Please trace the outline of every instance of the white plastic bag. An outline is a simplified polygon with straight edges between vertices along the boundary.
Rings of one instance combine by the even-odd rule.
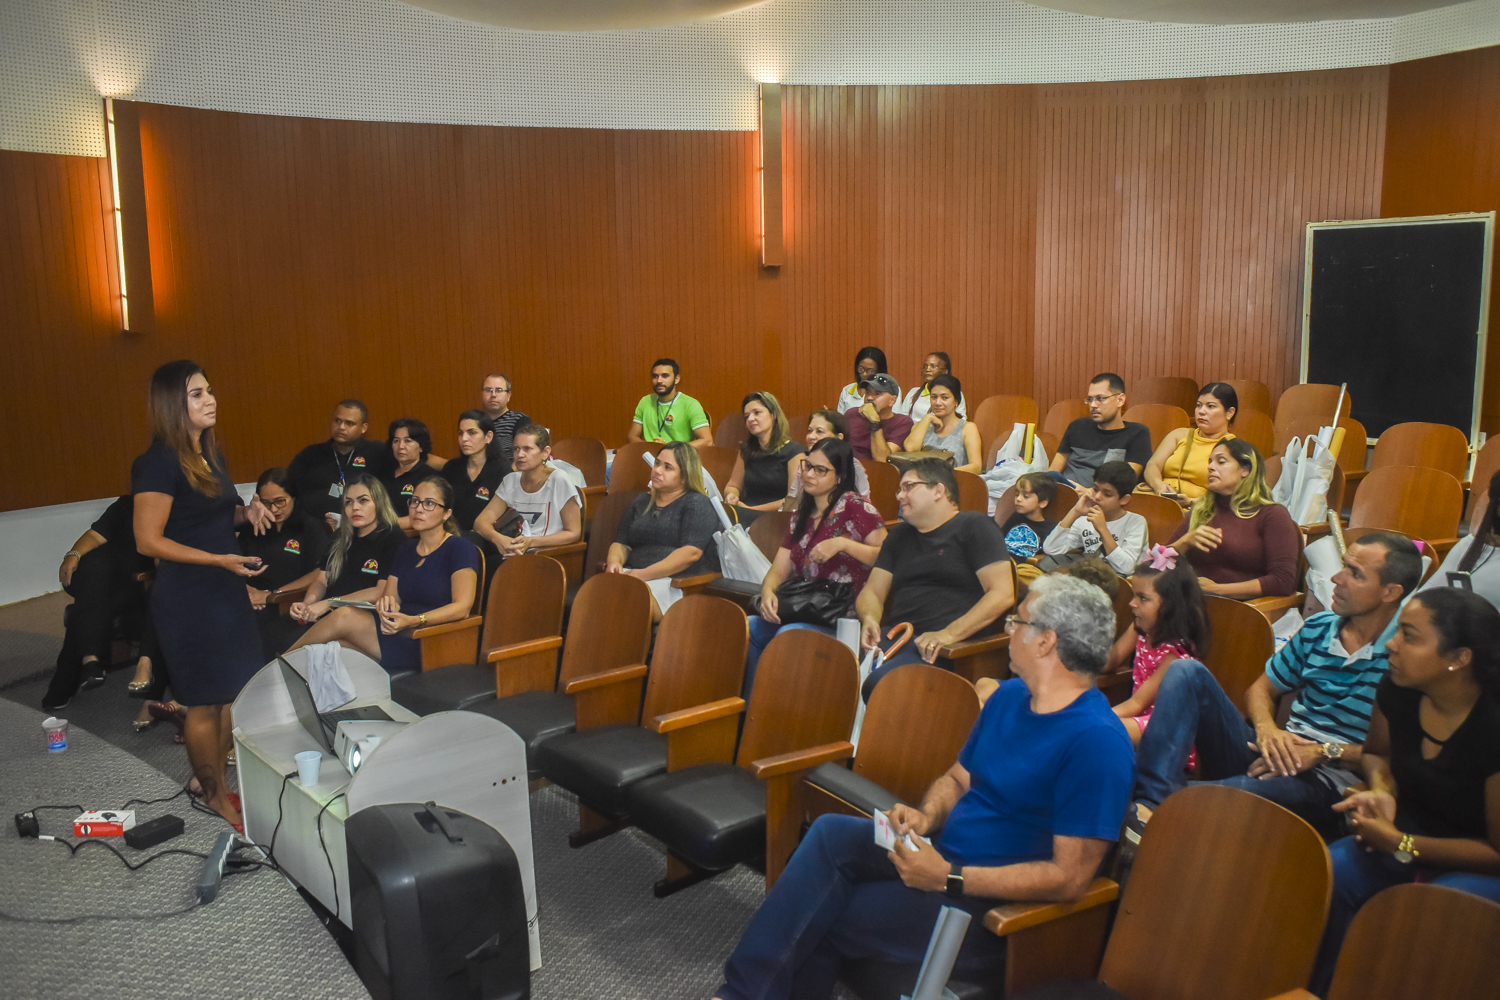
[[[1327,495],[1334,473],[1336,458],[1325,442],[1332,437],[1333,428],[1322,428],[1317,436],[1305,439],[1293,438],[1284,451],[1281,474],[1272,490],[1272,499],[1286,508],[1298,525],[1322,524],[1327,514]]]
[[[565,475],[577,490],[583,490],[587,485],[586,478],[579,468],[569,463],[554,458],[545,463],[551,468]]]
[[[884,659],[884,652],[878,645],[865,653],[860,663],[859,672],[859,683],[856,693],[856,715],[850,739],[850,743],[857,749],[866,707],[864,700],[861,694],[864,684],[874,670],[879,669]]]
[[[995,503],[1004,492],[1016,483],[1021,476],[1031,472],[1047,471],[1049,463],[1042,441],[1034,435],[1034,425],[1019,423],[1014,424],[1010,436],[997,452],[995,465],[983,474],[990,498],[990,513],[993,514]],[[1025,456],[1025,446],[1029,435],[1032,446],[1032,454],[1029,462]]]
[[[721,522],[722,530],[714,534],[720,561],[720,572],[725,578],[747,583],[760,584],[770,569],[771,563],[749,537],[747,530],[742,526],[732,522],[724,505],[721,492],[710,474],[704,469],[703,480],[705,491],[713,502],[714,509]]]

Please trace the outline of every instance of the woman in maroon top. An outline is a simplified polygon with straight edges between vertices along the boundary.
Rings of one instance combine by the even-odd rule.
[[[1273,501],[1265,479],[1263,460],[1256,448],[1240,438],[1221,440],[1208,457],[1207,492],[1194,503],[1188,523],[1179,527],[1170,544],[1189,560],[1205,593],[1240,600],[1292,594],[1296,588],[1296,568],[1301,546],[1300,531],[1284,507]]]
[[[777,588],[785,581],[799,576],[807,580],[822,579],[850,584],[855,599],[865,583],[887,534],[883,517],[856,489],[856,465],[851,446],[840,438],[828,437],[816,442],[801,462],[802,497],[771,567],[762,584],[759,614],[749,617],[750,638],[743,689],[748,698],[761,652],[782,628],[816,629],[831,635],[833,630],[810,624],[783,624],[778,612]]]

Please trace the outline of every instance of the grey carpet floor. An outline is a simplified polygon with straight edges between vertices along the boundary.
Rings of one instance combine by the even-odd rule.
[[[719,982],[724,961],[763,896],[763,875],[743,866],[659,901],[650,888],[665,872],[665,854],[658,842],[629,830],[574,851],[565,838],[576,825],[576,799],[558,788],[546,788],[531,797],[536,882],[539,890],[543,968],[531,978],[535,1000],[707,1000]],[[204,910],[153,923],[91,923],[58,927],[0,922],[0,998],[93,996],[107,982],[125,1000],[212,997],[366,997],[366,993],[335,944],[293,890],[272,872],[232,877],[219,901]],[[75,746],[62,755],[47,755],[42,747],[39,701],[61,642],[61,599],[56,595],[0,609],[0,792],[3,817],[40,802],[66,802],[101,807],[173,793],[190,774],[185,754],[166,724],[139,734],[129,725],[141,704],[125,695],[132,670],[113,671],[104,687],[78,695],[62,712],[76,732]],[[8,820],[0,841],[0,909],[13,913],[61,915],[118,912],[121,905],[142,913],[166,912],[191,903],[198,861],[168,857],[135,874],[97,847],[72,858],[57,844],[20,841]],[[191,810],[180,800],[140,811],[143,819],[169,811],[188,820],[188,834],[177,841],[203,850],[222,825]],[[63,832],[71,816],[64,812],[44,816],[44,832]]]

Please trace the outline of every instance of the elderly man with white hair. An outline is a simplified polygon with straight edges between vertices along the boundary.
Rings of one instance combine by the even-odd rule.
[[[726,963],[725,982],[715,995],[722,1000],[828,997],[843,958],[872,958],[895,963],[920,963],[941,906],[950,904],[980,916],[1000,900],[1071,901],[1081,898],[1120,829],[1133,778],[1134,755],[1128,734],[1095,684],[1114,637],[1114,612],[1101,590],[1076,578],[1050,574],[1036,581],[1019,610],[1006,619],[1013,674],[988,699],[957,760],[927,791],[919,808],[899,803],[888,813],[898,839],[894,851],[875,845],[873,820],[837,815],[822,815],[812,826]],[[1005,946],[976,919],[971,924],[955,968],[959,973],[993,967]],[[917,848],[909,849],[901,840],[909,832]]]

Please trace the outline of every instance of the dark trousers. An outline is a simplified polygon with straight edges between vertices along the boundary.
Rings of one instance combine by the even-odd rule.
[[[1004,942],[983,928],[983,915],[999,901],[967,897],[952,900],[943,893],[910,889],[901,882],[885,851],[873,842],[873,820],[839,815],[818,817],[751,922],[725,965],[725,982],[714,995],[724,1000],[825,1000],[833,990],[842,958],[865,958],[895,963],[919,964],[925,955],[939,911],[945,905],[957,906],[973,914],[955,969],[960,972],[992,969],[1004,959]]]
[[[1206,667],[1196,660],[1178,659],[1165,669],[1150,719],[1136,752],[1136,799],[1153,810],[1173,792],[1189,784],[1184,770],[1190,749],[1196,745],[1200,774],[1211,783],[1237,787],[1278,803],[1306,820],[1329,841],[1343,833],[1341,816],[1330,808],[1342,798],[1340,791],[1321,778],[1314,769],[1292,777],[1251,778],[1245,772],[1260,753],[1254,746],[1255,732]]]
[[[872,670],[862,686],[861,697],[867,702],[875,687],[885,676],[898,667],[910,664],[925,662],[912,641],[908,640],[906,644],[892,656],[883,661],[879,667]],[[881,649],[888,649],[896,641],[882,638]],[[934,665],[945,666],[946,664],[939,663]]]
[[[75,599],[69,615],[62,648],[59,653],[49,693],[65,697],[75,692],[82,678],[82,660],[88,656],[97,657],[101,671],[110,664],[116,621],[123,615],[128,616],[127,631],[140,637],[142,655],[151,656],[154,672],[160,669],[161,658],[148,610],[146,587],[121,570],[106,549],[95,549],[82,557],[65,592]]]

